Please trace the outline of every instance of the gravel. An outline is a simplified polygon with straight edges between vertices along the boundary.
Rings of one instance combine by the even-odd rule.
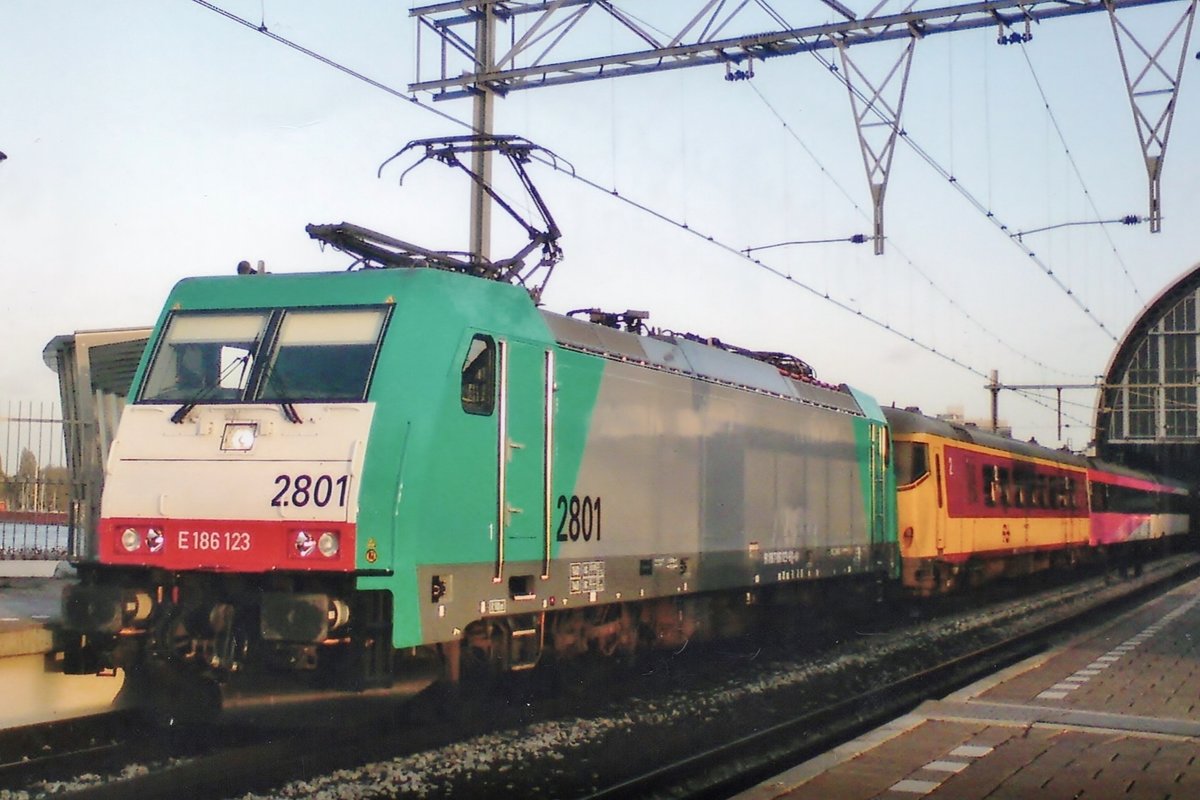
[[[859,630],[852,636],[805,651],[802,647],[734,650],[730,643],[664,656],[635,674],[625,673],[618,688],[597,691],[588,711],[539,719],[555,712],[553,702],[508,701],[530,706],[517,710],[534,721],[474,736],[445,746],[286,783],[266,794],[238,794],[239,800],[266,798],[315,798],[322,800],[396,797],[566,797],[587,794],[625,775],[695,752],[753,729],[759,729],[912,670],[917,666],[1006,637],[1138,585],[1159,571],[1151,568],[1142,579],[1113,585],[1097,577],[1064,589],[1052,589],[1027,598],[900,624],[886,612],[872,623],[884,630]],[[168,769],[175,761],[127,766],[118,773],[81,775],[70,781],[45,782],[20,790],[0,790],[0,800],[29,800],[60,795],[155,770]],[[337,737],[336,731],[322,731],[321,735]]]
[[[862,633],[825,651],[796,658],[757,658],[711,650],[703,654],[718,662],[742,661],[709,685],[697,687],[687,674],[679,677],[678,687],[650,696],[625,696],[619,704],[595,716],[555,719],[474,737],[446,747],[369,764],[287,784],[268,794],[242,794],[240,800],[267,798],[318,798],[322,800],[355,800],[359,798],[485,796],[575,796],[599,789],[612,762],[624,762],[632,752],[650,761],[668,758],[681,747],[702,750],[706,742],[730,738],[734,731],[772,723],[768,716],[794,716],[801,701],[819,707],[831,697],[871,685],[908,671],[916,661],[933,663],[950,651],[963,652],[1043,623],[1049,613],[1058,616],[1110,594],[1128,591],[1130,582],[1114,586],[1097,577],[1063,591],[1058,589],[984,609],[964,611],[890,631]],[[688,672],[686,664],[674,671]]]

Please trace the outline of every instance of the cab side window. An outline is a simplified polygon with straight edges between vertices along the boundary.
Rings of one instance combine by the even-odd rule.
[[[896,441],[893,447],[895,460],[896,478],[898,486],[906,486],[915,483],[928,474],[927,446],[922,443],[903,441]]]
[[[461,390],[461,399],[463,410],[470,414],[483,415],[492,415],[495,406],[496,362],[496,346],[492,337],[477,333],[471,341],[462,367]]]

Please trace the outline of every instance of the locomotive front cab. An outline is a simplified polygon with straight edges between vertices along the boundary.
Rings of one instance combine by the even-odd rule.
[[[394,303],[336,305],[266,304],[268,278],[184,280],[173,294],[141,366],[108,458],[100,518],[88,562],[80,564],[81,581],[64,595],[64,629],[75,634],[66,648],[68,672],[158,664],[224,679],[236,672],[279,669],[309,672],[344,655],[389,609],[366,607],[354,591],[358,538],[359,489],[375,408],[367,399]],[[318,292],[292,292],[296,296],[333,303]]]

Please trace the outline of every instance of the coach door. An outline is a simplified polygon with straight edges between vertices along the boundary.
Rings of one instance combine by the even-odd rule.
[[[515,340],[499,339],[497,343],[497,476],[498,480],[497,535],[494,581],[498,583],[508,580],[512,596],[532,595],[535,591],[535,580],[549,575],[551,500],[552,487],[554,351],[550,349]]]
[[[932,470],[934,482],[936,501],[936,511],[933,516],[934,522],[936,548],[939,556],[944,553],[946,546],[946,535],[949,522],[949,516],[946,509],[945,479],[943,473],[943,457],[945,448],[938,446],[931,448],[933,456]]]

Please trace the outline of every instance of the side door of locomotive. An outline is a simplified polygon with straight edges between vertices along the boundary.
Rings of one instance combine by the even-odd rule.
[[[553,348],[510,338],[497,338],[497,421],[496,440],[498,502],[497,507],[497,537],[493,580],[499,582],[509,581],[510,594],[516,596],[533,594],[535,579],[548,575],[549,568],[553,456],[555,360]]]
[[[889,490],[888,477],[890,470],[890,441],[887,427],[883,425],[870,425],[870,519],[869,523],[871,551],[875,556],[877,566],[881,563],[885,550],[881,547],[889,541],[889,528],[894,521],[891,516],[888,499]]]

